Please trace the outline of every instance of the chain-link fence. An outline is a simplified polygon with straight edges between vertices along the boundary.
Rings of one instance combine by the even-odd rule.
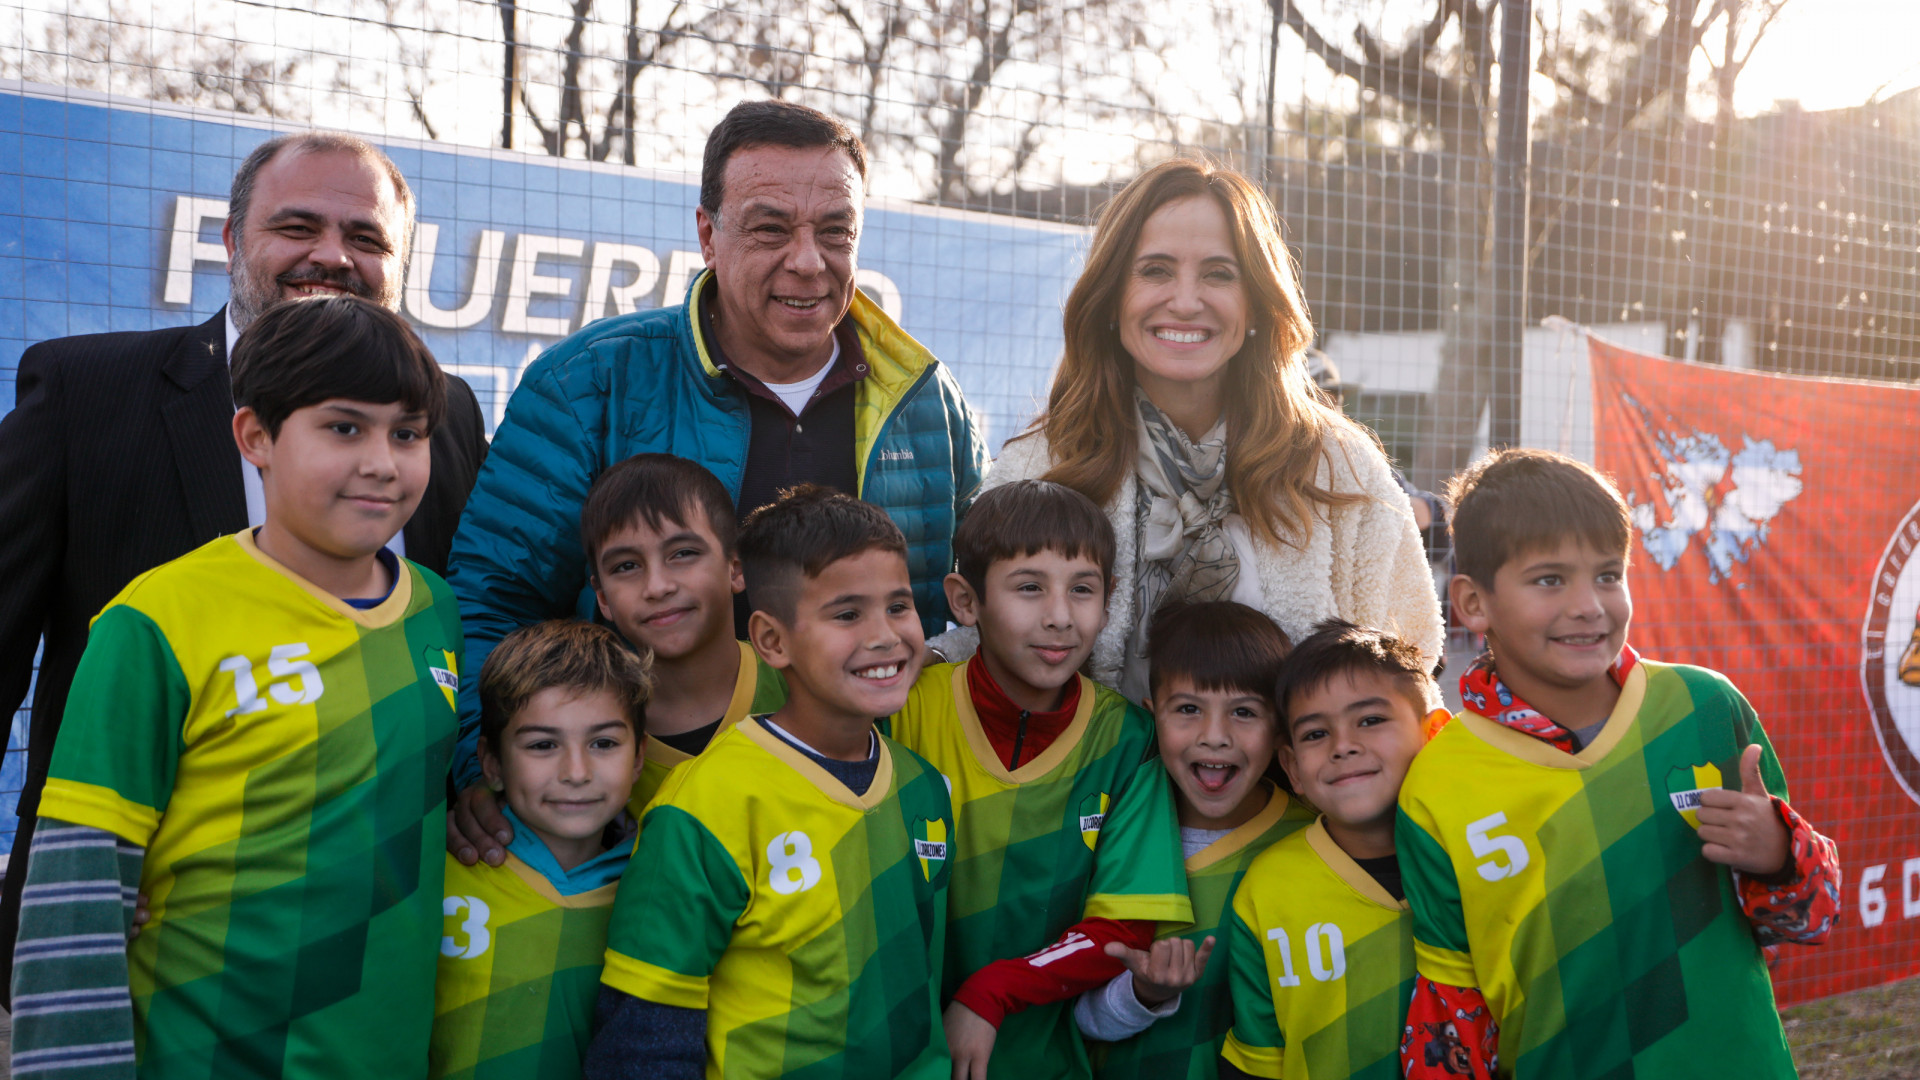
[[[14,360],[37,339],[206,320],[226,296],[216,232],[233,166],[268,130],[320,125],[362,131],[386,146],[417,188],[420,219],[405,307],[444,363],[473,383],[492,424],[531,356],[589,320],[678,300],[699,261],[690,215],[704,133],[735,100],[774,94],[840,115],[867,141],[874,163],[861,286],[954,369],[997,445],[1034,413],[1060,345],[1058,314],[1098,207],[1144,165],[1175,152],[1204,152],[1263,181],[1286,220],[1321,339],[1351,413],[1371,425],[1416,487],[1434,490],[1490,443],[1563,449],[1619,472],[1636,444],[1658,459],[1651,474],[1618,476],[1634,498],[1643,573],[1694,584],[1652,587],[1649,635],[1757,685],[1796,790],[1841,840],[1848,863],[1847,927],[1817,962],[1793,957],[1777,973],[1784,997],[1806,998],[1920,972],[1920,827],[1904,766],[1920,754],[1920,706],[1898,663],[1915,614],[1898,565],[1840,554],[1894,552],[1917,486],[1904,470],[1915,428],[1903,404],[1920,357],[1920,100],[1910,62],[1875,42],[1911,40],[1911,19],[1889,4],[1803,0],[927,0],[749,0],[716,8],[678,0],[126,0],[28,5],[5,0],[1,22],[0,135],[0,408],[11,407]],[[1585,333],[1727,376],[1716,417],[1677,412],[1663,376],[1627,375],[1595,358]],[[1881,408],[1849,403],[1844,422],[1871,451],[1814,466],[1833,445],[1797,419],[1841,416],[1825,382],[1757,381],[1739,371],[1873,380]],[[1805,600],[1815,570],[1861,598],[1843,619]],[[1647,425],[1639,443],[1602,417],[1623,399]],[[1819,533],[1802,562],[1770,555],[1798,528]],[[0,777],[19,785],[23,713]],[[1799,409],[1750,412],[1769,393]]]

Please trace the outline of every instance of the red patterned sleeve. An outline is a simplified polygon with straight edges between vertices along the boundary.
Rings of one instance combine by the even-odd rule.
[[[1735,881],[1741,905],[1762,947],[1786,943],[1813,945],[1824,943],[1840,911],[1841,870],[1835,843],[1812,828],[1789,804],[1775,796],[1772,803],[1790,833],[1790,863],[1780,874],[1764,877],[1735,873]]]
[[[998,1028],[1005,1016],[1032,1006],[1067,1000],[1104,985],[1125,970],[1123,962],[1106,955],[1104,945],[1115,940],[1139,951],[1151,947],[1157,925],[1153,921],[1089,918],[1069,928],[1058,940],[1031,955],[992,962],[969,976],[952,998]]]
[[[1497,1067],[1498,1026],[1493,1020],[1486,1002],[1480,990],[1436,984],[1421,976],[1417,977],[1400,1046],[1403,1074],[1409,1080],[1491,1080]]]

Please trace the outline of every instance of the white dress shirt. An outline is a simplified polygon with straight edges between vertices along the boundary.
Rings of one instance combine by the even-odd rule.
[[[242,457],[241,468],[249,528],[257,528],[265,523],[266,513],[264,488],[258,469]],[[240,332],[233,323],[229,307],[224,316],[226,335],[226,352],[230,369],[234,347]],[[403,532],[394,534],[385,547],[399,557],[405,558],[405,545]]]

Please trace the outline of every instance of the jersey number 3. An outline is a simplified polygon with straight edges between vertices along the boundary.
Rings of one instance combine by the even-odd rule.
[[[818,884],[822,876],[821,866],[814,857],[811,840],[806,833],[797,830],[779,834],[773,838],[766,851],[770,866],[768,884],[777,894],[790,895],[806,891]]]
[[[282,705],[305,705],[317,702],[324,692],[324,685],[318,670],[312,662],[299,658],[310,654],[310,646],[304,642],[276,645],[271,649],[267,666],[270,677],[281,680],[267,686],[267,695]],[[228,718],[263,711],[269,706],[262,697],[253,664],[247,656],[235,655],[224,659],[218,664],[219,671],[232,674],[237,704],[224,715]]]

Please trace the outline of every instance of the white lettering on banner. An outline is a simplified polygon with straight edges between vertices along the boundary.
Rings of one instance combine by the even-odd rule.
[[[669,306],[682,303],[691,280],[705,265],[701,253],[696,251],[674,250],[669,254],[667,273],[661,296],[661,306]]]
[[[405,290],[406,311],[424,326],[445,329],[460,329],[480,324],[491,311],[498,280],[498,272],[506,234],[498,230],[482,230],[477,240],[473,275],[466,300],[454,309],[439,309],[432,303],[430,292],[440,226],[422,222],[416,227],[414,247]]]
[[[566,317],[533,317],[528,314],[529,303],[536,295],[566,298],[572,293],[573,281],[569,278],[536,273],[538,260],[545,256],[579,259],[584,250],[584,242],[578,239],[523,233],[518,236],[501,328],[505,332],[565,337],[571,330],[571,320]]]
[[[192,304],[193,272],[197,263],[210,262],[225,265],[227,255],[223,242],[205,242],[200,237],[205,220],[216,218],[224,222],[228,212],[228,200],[181,195],[176,199],[163,292],[164,303],[183,305]]]
[[[597,319],[682,303],[690,282],[706,265],[697,250],[670,250],[664,257],[644,245],[612,240],[587,240],[482,228],[473,239],[472,276],[458,305],[441,309],[433,300],[432,288],[443,225],[424,221],[417,223],[403,291],[403,311],[423,328],[447,330],[484,329],[499,300],[500,272],[509,243],[513,248],[504,302],[500,304],[499,332],[559,339]],[[170,305],[191,305],[195,270],[201,264],[226,264],[224,243],[202,239],[202,230],[212,221],[225,221],[228,200],[181,195],[175,201],[161,300]],[[577,315],[535,316],[528,313],[535,298],[573,299],[574,277],[540,272],[540,260],[582,259],[591,243]],[[854,284],[897,323],[903,318],[902,290],[891,278],[876,269],[860,268]],[[499,380],[496,426],[520,373],[504,364],[442,364],[460,376],[489,374]],[[910,460],[908,451],[893,455],[885,460]]]
[[[1865,927],[1879,926],[1885,919],[1888,903],[1882,883],[1888,866],[1882,864],[1869,867],[1862,873],[1859,888],[1859,905],[1861,921]]]
[[[1886,878],[1892,864],[1878,864],[1865,868],[1861,874],[1858,890],[1858,906],[1862,926],[1873,927],[1883,925],[1894,904],[1888,894]],[[1920,857],[1906,859],[1899,864],[1900,876],[1897,887],[1900,919],[1920,919]]]
[[[596,241],[593,246],[588,282],[578,326],[582,326],[608,315],[621,315],[642,309],[660,276],[659,258],[650,250],[640,245]],[[634,275],[629,284],[617,286],[613,284],[614,268],[621,265],[632,268]]]

